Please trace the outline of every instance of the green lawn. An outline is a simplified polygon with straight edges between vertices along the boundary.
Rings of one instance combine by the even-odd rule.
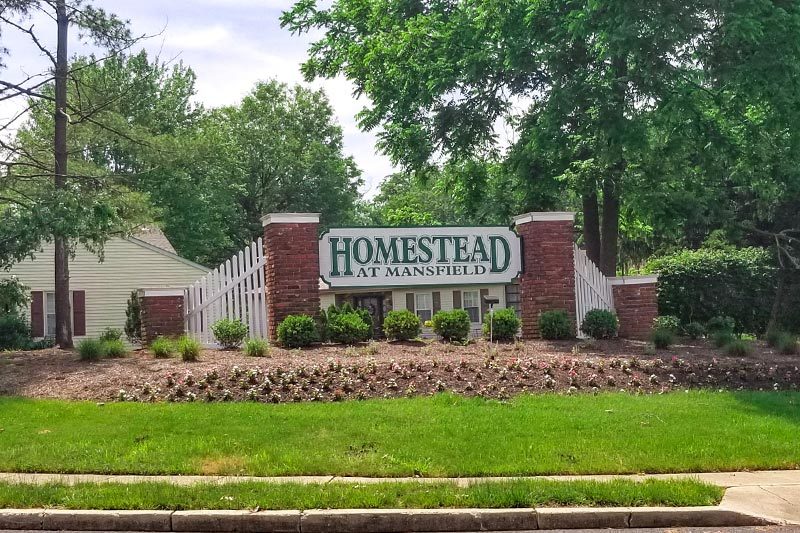
[[[445,395],[410,399],[291,404],[227,403],[160,404],[67,402],[0,398],[0,471],[89,473],[306,475],[323,474],[379,476],[406,476],[417,472],[426,476],[619,473],[799,468],[800,459],[800,394],[785,392],[694,392],[641,396],[625,394],[520,396],[506,403]]]
[[[671,481],[650,480],[640,483],[624,480],[605,482],[578,481],[560,482],[541,480],[518,480],[509,482],[487,482],[460,488],[451,483],[394,482],[369,484],[331,483],[320,485],[284,484],[249,482],[225,484],[208,484],[181,487],[163,483],[109,484],[84,483],[72,486],[59,484],[31,485],[0,483],[0,507],[11,508],[124,509],[256,509],[383,508],[510,508],[541,506],[690,506],[718,504],[724,492],[721,488],[689,480]]]

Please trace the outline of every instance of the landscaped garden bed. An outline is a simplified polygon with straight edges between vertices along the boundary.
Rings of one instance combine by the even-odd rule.
[[[155,482],[124,484],[114,483],[47,484],[43,485],[0,483],[0,508],[41,508],[146,510],[231,509],[359,509],[436,508],[515,508],[541,506],[608,506],[619,507],[642,506],[698,506],[718,504],[724,492],[722,488],[690,480],[650,480],[639,482],[620,479],[606,482],[588,481],[553,481],[537,480],[487,481],[464,487],[448,482],[400,482],[303,484],[289,483],[248,482],[183,486]]]
[[[758,340],[753,353],[746,357],[731,357],[705,340],[685,341],[655,352],[647,343],[619,339],[603,341],[530,341],[492,345],[483,340],[463,346],[438,342],[371,342],[355,346],[319,345],[306,349],[289,350],[270,346],[268,357],[248,357],[238,351],[203,350],[197,361],[189,362],[174,358],[157,358],[147,350],[136,351],[125,357],[82,362],[74,352],[54,349],[31,352],[9,352],[0,354],[0,395],[70,399],[145,401],[230,401],[243,400],[267,402],[326,401],[423,395],[448,391],[464,395],[503,399],[522,393],[592,393],[612,391],[635,393],[656,393],[699,388],[734,390],[797,390],[800,385],[800,360],[795,355],[781,355]]]

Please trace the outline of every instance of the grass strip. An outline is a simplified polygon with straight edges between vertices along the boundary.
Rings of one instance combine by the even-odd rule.
[[[607,474],[780,469],[800,468],[800,392],[690,392],[636,396],[628,394],[518,396],[507,402],[443,395],[403,399],[269,405],[258,403],[108,403],[0,398],[0,471],[70,473],[314,475],[389,477],[420,475],[432,477],[557,474]]]
[[[466,487],[459,487],[452,483],[386,482],[363,484],[346,483],[310,484],[251,482],[178,486],[166,483],[151,483],[119,484],[113,483],[47,484],[43,485],[8,483],[0,483],[0,508],[19,508],[113,509],[120,510],[257,509],[436,508],[512,508],[542,506],[685,506],[716,505],[722,498],[724,489],[692,480],[649,480],[637,483],[629,480],[615,480],[607,482],[581,481],[516,480],[496,482],[484,482]]]

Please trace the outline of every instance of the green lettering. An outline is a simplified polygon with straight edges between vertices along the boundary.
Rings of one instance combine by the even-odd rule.
[[[447,256],[447,243],[452,241],[454,237],[444,236],[436,236],[431,238],[433,242],[438,241],[439,245],[438,256],[437,261],[441,263],[448,263],[450,262]]]
[[[491,253],[491,272],[494,273],[504,272],[509,266],[511,258],[510,247],[507,241],[503,237],[494,235],[489,237]],[[502,245],[504,256],[503,254],[504,261],[501,267],[498,263],[498,251],[497,247],[498,243]]]
[[[414,237],[401,237],[402,245],[402,262],[408,264],[417,262],[417,258],[412,256],[415,252],[416,246]]]
[[[397,238],[393,237],[389,239],[389,244],[388,249],[385,243],[385,239],[381,238],[376,238],[376,245],[375,262],[379,264],[389,264],[398,262]]]
[[[342,275],[347,276],[352,276],[353,274],[351,264],[351,246],[352,238],[348,237],[340,239],[344,245],[343,249],[339,249],[338,244],[340,240],[338,237],[331,237],[329,240],[331,247],[331,257],[332,269],[330,273],[331,277],[337,277]],[[344,272],[340,274],[339,265],[339,258],[344,257]]]
[[[477,236],[473,247],[472,254],[473,255],[472,260],[478,262],[482,262],[489,261],[489,256],[486,250],[482,237]],[[480,259],[477,257],[480,256]]]
[[[365,237],[360,237],[353,242],[353,257],[358,264],[365,265],[372,261],[373,247],[371,240]],[[364,255],[362,255],[362,244],[363,248]]]
[[[431,261],[433,254],[430,245],[431,241],[430,237],[426,236],[422,236],[417,240],[418,255],[417,260],[422,263],[427,263]]]
[[[453,236],[454,242],[454,247],[455,251],[454,258],[454,262],[461,263],[469,262],[472,258],[463,254],[467,254],[468,236]]]

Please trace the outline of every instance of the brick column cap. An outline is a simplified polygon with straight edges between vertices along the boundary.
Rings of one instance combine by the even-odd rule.
[[[657,283],[658,279],[658,275],[639,275],[635,276],[608,277],[610,285],[633,285]]]
[[[141,297],[168,297],[183,296],[185,288],[181,287],[182,288],[148,288],[138,289],[138,295]]]
[[[264,227],[270,224],[281,223],[319,223],[320,213],[273,213],[262,216],[261,220]]]
[[[530,212],[513,217],[512,221],[513,225],[518,225],[533,222],[556,221],[574,221],[575,216],[575,212],[565,211],[550,211],[546,212]]]

